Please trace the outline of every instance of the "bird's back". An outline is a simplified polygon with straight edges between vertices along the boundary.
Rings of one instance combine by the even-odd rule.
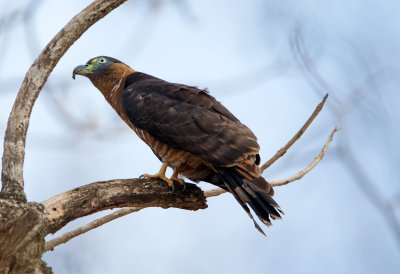
[[[133,125],[148,132],[154,137],[168,145],[188,152],[216,166],[233,166],[244,161],[249,157],[258,155],[259,147],[256,136],[219,102],[205,91],[192,86],[170,83],[144,73],[136,72],[127,77],[124,92],[122,96],[122,104],[124,112]]]

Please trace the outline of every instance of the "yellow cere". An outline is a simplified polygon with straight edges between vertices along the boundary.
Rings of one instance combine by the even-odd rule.
[[[96,58],[92,60],[91,63],[95,63],[97,59],[98,58]]]

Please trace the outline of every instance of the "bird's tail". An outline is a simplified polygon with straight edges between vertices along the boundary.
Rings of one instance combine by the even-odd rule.
[[[283,214],[283,213],[278,204],[274,201],[272,197],[260,188],[259,185],[268,185],[268,184],[263,177],[255,178],[253,182],[246,178],[234,169],[232,168],[225,168],[220,174],[219,176],[221,187],[226,188],[235,198],[253,221],[256,228],[265,236],[264,232],[254,219],[247,205],[249,205],[259,218],[265,225],[270,226],[271,224],[270,218],[274,220],[277,219],[281,219],[280,213]],[[272,191],[268,193],[272,193]]]

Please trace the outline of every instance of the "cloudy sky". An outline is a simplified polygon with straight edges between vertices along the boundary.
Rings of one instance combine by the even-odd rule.
[[[44,260],[58,273],[396,273],[400,267],[400,199],[398,143],[400,114],[398,106],[400,32],[397,1],[376,2],[371,0],[335,1],[298,0],[194,1],[129,1],[93,26],[68,51],[52,73],[34,108],[28,133],[24,175],[26,193],[30,201],[42,201],[69,189],[96,181],[123,178],[135,178],[144,173],[155,173],[161,165],[149,148],[136,137],[120,120],[89,81],[83,77],[71,78],[73,68],[98,55],[113,56],[136,69],[170,81],[205,87],[258,136],[263,162],[268,159],[294,135],[326,93],[330,94],[327,105],[299,142],[295,144],[287,154],[264,173],[267,180],[281,179],[301,170],[318,154],[331,130],[337,125],[340,129],[323,161],[302,180],[277,188],[275,198],[285,212],[285,217],[266,230],[267,239],[260,234],[230,194],[208,199],[208,209],[195,212],[171,209],[150,208],[121,218],[76,238],[44,255]],[[63,26],[91,1],[14,1],[0,0],[0,135],[4,135],[9,112],[25,73],[42,49]],[[107,211],[71,223],[55,236],[111,212]],[[209,189],[209,185],[201,183],[200,188]]]

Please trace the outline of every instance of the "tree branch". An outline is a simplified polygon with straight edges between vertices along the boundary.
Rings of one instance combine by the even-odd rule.
[[[15,265],[17,260],[16,253],[24,246],[36,236],[40,233],[40,226],[41,212],[37,208],[36,204],[31,208],[27,208],[24,213],[19,216],[8,230],[4,231],[0,231],[0,237],[1,241],[0,248],[0,273],[9,273],[8,271],[2,272],[6,269],[11,265]]]
[[[208,190],[204,192],[205,197],[210,198],[208,197],[213,197],[218,196],[222,194],[227,192],[227,191],[221,188],[213,188],[215,189]]]
[[[57,246],[63,244],[76,237],[100,226],[113,220],[141,210],[144,207],[126,207],[128,208],[123,208],[112,213],[95,220],[89,223],[74,230],[65,233],[58,237],[46,242],[45,247],[45,252],[52,250]],[[204,197],[208,198],[209,197],[217,196],[221,194],[227,192],[221,188],[217,188],[210,190],[204,192]]]
[[[314,111],[309,118],[302,127],[292,138],[286,145],[279,150],[277,152],[274,156],[261,166],[261,172],[262,172],[270,166],[277,160],[284,155],[287,151],[302,135],[308,127],[313,121],[322,109],[325,103],[328,96],[328,94],[326,94],[321,102],[319,103]]]
[[[96,0],[72,19],[50,42],[43,50],[27,72],[19,91],[9,118],[4,141],[4,148],[2,162],[2,189],[0,197],[8,197],[22,202],[26,201],[24,190],[23,171],[23,164],[24,160],[26,135],[29,124],[29,119],[35,102],[49,75],[60,59],[69,48],[87,29],[114,9],[127,0]]]
[[[62,235],[45,243],[45,251],[53,250],[57,246],[65,243],[75,237],[87,232],[113,220],[138,211],[144,208],[143,206],[139,206],[135,207],[124,208],[102,217],[83,226]],[[317,165],[322,159],[335,134],[339,130],[335,128],[330,135],[323,148],[321,151],[307,167],[298,173],[285,179],[269,182],[273,186],[281,186],[300,179]],[[48,212],[54,211],[54,214],[49,214],[53,216],[46,217],[54,222],[55,219],[59,213],[56,208],[64,208],[65,201],[60,204],[60,200],[64,200],[65,198],[70,196],[70,193],[76,191],[73,190],[54,197],[43,203]],[[227,192],[227,191],[221,188],[216,188],[204,192],[204,197],[208,198],[220,195]],[[72,198],[76,201],[87,199],[80,196],[78,199]],[[130,184],[132,180],[125,180]],[[91,192],[91,190],[86,190],[82,192]],[[116,182],[114,181],[109,181],[102,183]],[[58,222],[63,226],[63,221]],[[115,180],[119,182],[123,180]],[[96,185],[93,189],[97,189]],[[117,192],[115,195],[119,195]],[[73,211],[75,208],[73,205]],[[91,212],[85,215],[93,213]],[[63,215],[69,215],[64,213]],[[104,209],[100,209],[99,211]]]
[[[69,232],[65,233],[60,236],[45,243],[45,252],[52,250],[57,246],[63,244],[67,242],[73,238],[78,236],[98,227],[115,219],[122,217],[131,213],[139,211],[144,208],[138,207],[132,207],[130,208],[123,208],[112,213],[95,220],[87,224]]]
[[[306,168],[295,174],[287,178],[279,180],[269,182],[273,187],[278,186],[286,185],[287,184],[300,179],[306,174],[314,168],[322,159],[325,154],[326,151],[333,138],[334,134],[338,131],[338,128],[335,128],[331,133],[329,137],[321,151]]]
[[[124,180],[113,180],[89,184],[63,193],[55,196],[43,202],[47,214],[44,215],[47,231],[50,233],[54,233],[71,221],[103,210],[115,208],[128,207],[136,207],[140,208],[151,207],[158,207],[167,208],[171,207],[191,210],[195,210],[207,208],[206,199],[202,190],[193,184],[187,184],[184,191],[171,192],[171,188],[163,182],[155,180],[126,179]]]
[[[334,135],[338,130],[336,127],[331,133],[329,137],[321,151],[308,166],[299,172],[287,178],[279,180],[274,181],[270,181],[269,184],[274,187],[279,186],[285,185],[294,181],[300,179],[315,167],[322,159],[328,147],[333,139]],[[221,188],[216,188],[204,192],[205,197],[211,197],[218,196],[226,192],[228,192],[227,191]]]
[[[134,212],[140,211],[144,207],[126,207],[128,208],[123,208],[112,213],[95,220],[87,224],[69,232],[65,233],[58,237],[46,242],[45,247],[45,252],[52,250],[57,246],[63,244],[76,237],[100,226],[113,220],[127,215]],[[221,188],[217,188],[203,192],[206,198],[220,195],[221,194],[227,192],[227,191]]]
[[[281,186],[285,185],[302,178],[309,172],[321,161],[325,154],[325,153],[333,139],[333,137],[338,130],[338,128],[335,128],[331,133],[328,138],[328,139],[325,144],[321,151],[307,167],[299,172],[287,178],[279,180],[269,182],[270,185],[274,187],[277,186]],[[215,189],[208,190],[204,192],[204,196],[209,197],[213,197],[218,196],[226,192],[228,192],[227,191],[221,188],[213,188]],[[327,99],[325,95],[324,100]],[[321,102],[322,103],[325,101]]]

